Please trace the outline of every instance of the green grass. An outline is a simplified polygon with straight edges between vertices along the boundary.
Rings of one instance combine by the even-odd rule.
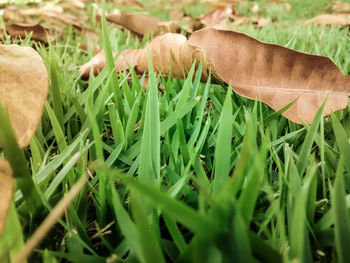
[[[9,216],[10,222],[0,240],[0,262],[9,262],[59,200],[90,167],[95,170],[86,186],[32,256],[30,262],[173,262],[285,262],[294,261],[348,262],[348,246],[350,195],[349,141],[350,131],[350,114],[349,108],[322,119],[320,110],[312,125],[296,125],[261,103],[246,99],[230,91],[229,87],[200,82],[200,71],[193,68],[185,80],[158,75],[151,71],[146,91],[142,86],[145,76],[137,77],[135,71],[114,75],[111,51],[141,47],[148,41],[149,36],[141,41],[104,23],[95,29],[102,35],[100,43],[107,52],[108,66],[96,77],[91,76],[88,83],[80,79],[77,66],[86,62],[92,54],[78,48],[84,37],[67,28],[63,40],[48,47],[36,45],[50,73],[50,92],[40,125],[29,147],[20,151],[13,140],[6,140],[12,131],[4,123],[6,116],[0,110],[0,142],[3,154],[13,165],[18,182]],[[262,7],[264,14],[277,17],[277,21],[290,21],[277,28],[271,23],[260,30],[248,25],[238,29],[260,40],[281,45],[298,50],[330,57],[345,74],[350,74],[350,46],[348,30],[340,30],[336,27],[305,27],[294,22],[298,13],[303,19],[319,12],[322,5],[327,12],[327,4],[315,6],[311,1],[294,1],[292,12],[280,12],[277,5],[272,9]],[[256,1],[248,1],[238,8],[249,14],[249,7]],[[34,43],[25,39],[22,46]],[[164,91],[157,89],[162,84]]]

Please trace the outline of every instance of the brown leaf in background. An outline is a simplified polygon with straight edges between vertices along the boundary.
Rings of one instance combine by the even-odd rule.
[[[350,13],[350,4],[348,3],[337,1],[331,3],[331,9],[333,13]]]
[[[152,34],[153,35],[158,35],[159,33],[159,27],[158,25],[161,21],[157,18],[152,16],[148,16],[140,14],[125,13],[118,11],[120,10],[115,10],[113,13],[107,14],[106,19],[111,22],[121,26],[137,34],[142,36],[148,33]]]
[[[173,32],[177,32],[180,28],[174,23],[166,24],[156,17],[139,14],[128,13],[120,12],[119,10],[115,10],[115,11],[111,13],[106,15],[106,19],[111,22],[123,27],[141,36],[148,34],[152,34],[154,36],[158,35],[162,33]]]
[[[0,211],[0,238],[6,223],[7,216],[10,206],[12,198],[13,193],[14,183],[15,182],[12,173],[12,171],[8,162],[4,160],[0,157]]]
[[[350,25],[350,14],[323,14],[315,17],[304,22],[305,25],[315,24],[316,25],[339,25],[340,27],[344,27]]]
[[[344,76],[329,58],[302,53],[277,45],[263,43],[244,34],[228,30],[219,30],[208,28],[193,33],[189,40],[189,44],[202,49],[212,64],[220,79],[233,86],[234,91],[245,97],[263,101],[276,111],[296,99],[297,100],[283,115],[294,122],[299,123],[303,121],[311,123],[318,109],[328,93],[328,98],[324,110],[325,116],[336,110],[344,109],[347,105],[350,92],[350,76]]]
[[[203,81],[210,70],[217,79],[232,86],[235,92],[250,99],[259,100],[270,106],[273,110],[278,110],[292,101],[297,100],[283,115],[290,120],[299,124],[303,121],[311,123],[318,109],[322,104],[327,94],[328,96],[324,111],[325,116],[336,110],[344,109],[347,105],[350,92],[350,76],[344,76],[341,72],[329,58],[302,53],[277,45],[263,43],[242,33],[229,30],[224,30],[212,28],[206,28],[193,33],[188,41],[183,35],[170,33],[154,38],[145,48],[140,50],[136,65],[136,70],[141,73],[148,72],[148,50],[155,71],[168,76],[171,68],[173,77],[183,78],[189,70],[193,62],[202,59],[203,63]],[[126,53],[124,58],[127,62],[130,57]]]
[[[19,38],[24,39],[28,34],[32,33],[31,39],[38,41],[40,41],[46,43],[54,40],[54,38],[51,34],[51,37],[49,31],[38,24],[30,25],[32,24],[8,24],[10,25],[6,25],[6,29],[9,34],[14,38]]]
[[[197,18],[197,20],[199,20],[201,24],[208,27],[212,26],[225,27],[227,26],[227,20],[228,20],[230,16],[234,15],[235,13],[232,7],[228,6],[229,7],[226,6],[222,8],[219,8]]]
[[[40,121],[47,95],[49,86],[48,74],[41,57],[35,50],[29,47],[21,47],[17,45],[0,45],[0,104],[4,105],[8,112],[18,142],[21,147],[26,147],[29,143]]]

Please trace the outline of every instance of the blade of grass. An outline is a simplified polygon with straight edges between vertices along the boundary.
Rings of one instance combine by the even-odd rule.
[[[230,168],[231,167],[230,160],[231,153],[232,135],[232,115],[231,90],[232,90],[229,86],[219,121],[219,125],[216,144],[214,159],[215,163],[215,172],[213,182],[213,194],[216,195],[221,192],[224,187],[229,176]]]

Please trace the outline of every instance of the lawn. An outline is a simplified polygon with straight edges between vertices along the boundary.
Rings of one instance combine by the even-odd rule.
[[[201,81],[201,66],[192,68],[185,79],[163,76],[153,71],[139,76],[133,70],[115,75],[111,51],[144,47],[153,37],[149,35],[141,38],[102,19],[102,23],[96,20],[96,12],[102,3],[86,3],[90,18],[88,26],[100,35],[99,43],[107,55],[107,67],[97,76],[90,75],[88,80],[81,79],[78,68],[93,56],[92,44],[87,51],[80,48],[80,44],[86,41],[86,36],[78,33],[71,27],[66,27],[62,36],[58,40],[47,45],[31,40],[29,36],[22,40],[7,38],[3,42],[35,47],[43,59],[50,76],[50,90],[40,124],[28,147],[20,150],[7,123],[6,113],[0,110],[0,155],[10,161],[16,177],[16,185],[5,228],[0,238],[0,262],[13,262],[20,251],[28,254],[22,259],[31,262],[273,262],[350,262],[350,194],[350,107],[323,118],[321,107],[311,124],[295,124],[261,102],[245,98],[237,94],[226,84],[212,84],[210,80]],[[323,13],[330,13],[330,0],[262,1],[246,1],[234,4],[236,11],[243,17],[253,16],[252,7],[258,3],[260,15],[270,21],[259,29],[253,24],[229,24],[229,28],[246,34],[264,42],[276,44],[307,53],[330,57],[345,75],[350,75],[350,35],[348,27],[313,25],[305,26],[302,21]],[[25,245],[42,223],[78,183],[80,190],[71,202],[62,203],[64,215],[51,218],[50,230],[38,245],[31,248]],[[152,6],[152,0],[145,1],[145,10],[167,21],[173,2]],[[184,5],[187,14],[196,17],[206,11],[206,0]],[[116,7],[126,11],[134,9],[106,1],[104,8],[109,11]]]

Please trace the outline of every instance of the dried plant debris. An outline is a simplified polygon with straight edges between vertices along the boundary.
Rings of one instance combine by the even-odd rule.
[[[172,76],[181,78],[185,76],[194,61],[203,61],[203,80],[210,69],[217,79],[232,86],[234,91],[243,96],[248,98],[262,101],[275,110],[279,109],[291,102],[297,100],[283,115],[292,121],[298,123],[311,123],[318,109],[322,104],[327,95],[328,96],[324,111],[325,116],[336,110],[344,109],[347,105],[350,88],[350,77],[344,76],[341,72],[329,58],[302,53],[277,45],[263,43],[242,33],[229,30],[206,28],[193,33],[188,41],[183,35],[169,33],[155,38],[143,49],[137,51],[137,63],[135,55],[132,51],[123,54],[123,63],[121,69],[125,68],[125,65],[133,65],[138,73],[148,72],[147,49],[150,55],[154,69],[158,72],[167,75],[172,71]],[[90,66],[95,63],[93,59],[90,65],[83,65],[81,72],[90,72]],[[105,66],[101,63],[94,66],[100,70]],[[95,56],[95,61],[102,62],[101,56],[98,61]],[[116,60],[116,68],[121,61]]]
[[[28,145],[40,121],[42,113],[48,92],[49,85],[48,74],[41,57],[35,50],[29,47],[21,47],[17,45],[0,45],[0,102],[7,110],[19,144],[22,148]]]

